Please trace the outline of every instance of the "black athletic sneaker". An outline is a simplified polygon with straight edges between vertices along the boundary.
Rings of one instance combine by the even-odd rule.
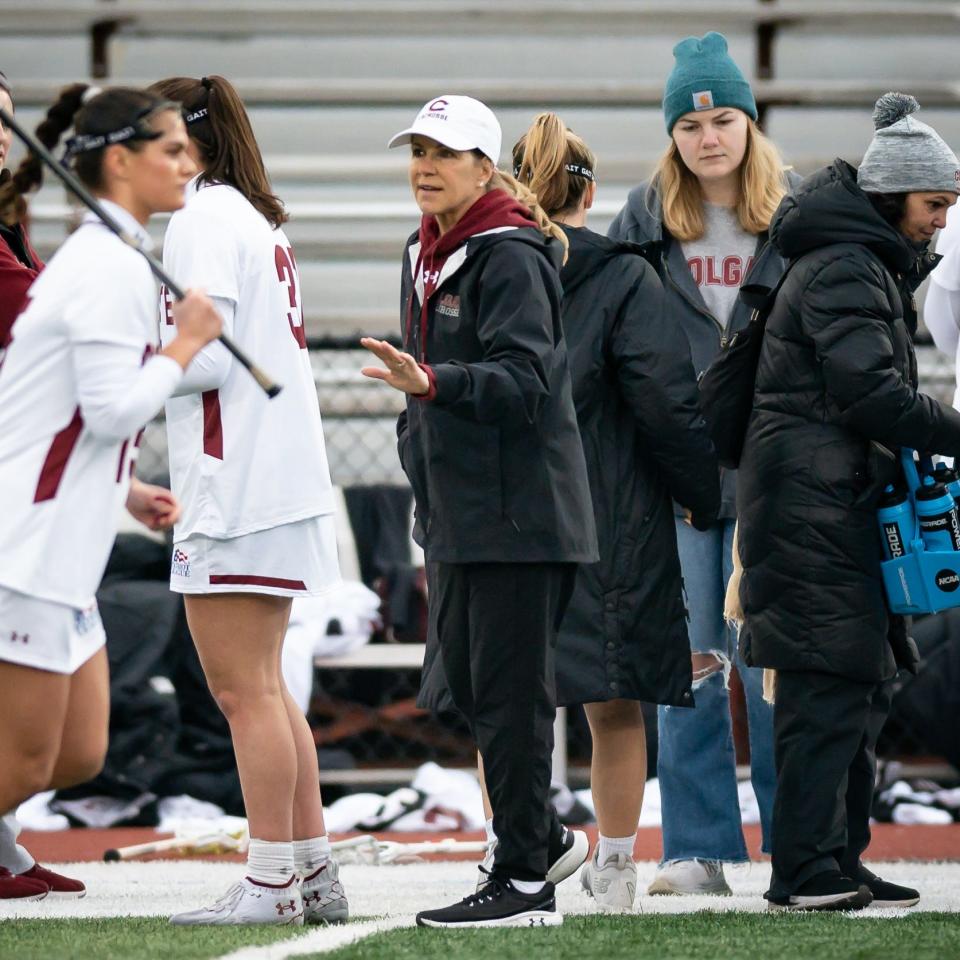
[[[542,890],[534,894],[525,894],[515,889],[510,882],[491,875],[488,881],[481,889],[449,907],[419,913],[416,917],[416,925],[431,927],[541,927],[562,925],[563,918],[556,908],[554,884],[546,882]]]
[[[890,908],[897,907],[911,907],[916,905],[920,898],[919,891],[908,887],[882,880],[865,867],[861,865],[856,878],[858,882],[866,886],[871,892],[873,899],[870,905],[874,907]]]
[[[794,894],[787,897],[775,898],[768,896],[768,910],[859,910],[870,904],[872,897],[870,890],[865,884],[844,876],[837,871],[828,871],[814,876],[801,885]]]
[[[590,848],[589,839],[584,831],[570,829],[565,827],[558,842],[551,843],[548,849],[548,870],[545,879],[556,885],[574,874],[588,859]]]
[[[551,841],[548,847],[548,868],[545,878],[556,886],[575,873],[587,860],[590,848],[589,839],[585,832],[563,827]],[[494,868],[494,863],[498,840],[487,843],[483,859],[478,866],[478,874],[475,888],[478,893],[486,883]]]

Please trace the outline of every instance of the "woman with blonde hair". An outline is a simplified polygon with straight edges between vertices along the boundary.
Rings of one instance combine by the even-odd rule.
[[[682,707],[692,702],[690,657],[671,499],[682,505],[698,529],[710,529],[719,508],[720,492],[715,457],[701,417],[687,339],[666,310],[662,286],[644,248],[592,232],[585,225],[597,192],[596,161],[591,149],[552,113],[540,114],[513,149],[515,172],[568,237],[569,256],[561,272],[564,333],[568,347],[575,405],[587,462],[600,551],[599,563],[581,565],[559,635],[556,656],[557,700],[562,705],[583,704],[593,739],[591,782],[600,835],[592,859],[581,872],[581,885],[602,910],[623,910],[632,908],[637,884],[633,853],[646,775],[646,745],[641,701]]]
[[[675,66],[666,84],[663,103],[667,132],[672,138],[650,181],[635,188],[609,230],[609,237],[657,245],[668,315],[686,335],[697,377],[709,366],[719,349],[722,334],[746,325],[750,311],[737,297],[744,280],[773,288],[784,269],[784,261],[768,242],[767,227],[790,182],[775,146],[760,132],[752,89],[728,53],[725,37],[712,31],[702,38],[688,37],[674,47]],[[735,666],[744,687],[750,736],[751,775],[760,810],[764,851],[770,851],[770,825],[775,783],[772,743],[772,711],[762,698],[762,671],[746,667],[738,655],[734,633],[723,619],[723,598],[732,567],[732,543],[736,519],[734,472],[721,470],[721,507],[718,521],[702,532],[687,524],[677,508],[675,522],[689,618],[695,709],[664,705],[658,709],[658,774],[663,803],[663,858],[649,894],[730,893],[721,864],[749,860],[741,826],[728,692],[730,667]]]
[[[555,705],[553,647],[578,563],[597,560],[596,539],[582,445],[576,421],[560,317],[560,269],[566,246],[563,232],[549,221],[533,195],[497,167],[502,133],[493,111],[473,98],[450,95],[428,101],[410,127],[393,136],[389,146],[410,145],[409,179],[422,219],[403,256],[401,314],[404,350],[367,337],[360,342],[384,363],[362,371],[407,394],[407,406],[398,423],[398,453],[416,496],[416,534],[431,570],[431,612],[445,678],[455,706],[466,719],[481,755],[499,843],[491,872],[479,890],[449,907],[419,913],[416,922],[423,926],[551,926],[562,922],[547,873],[554,842],[549,796]]]

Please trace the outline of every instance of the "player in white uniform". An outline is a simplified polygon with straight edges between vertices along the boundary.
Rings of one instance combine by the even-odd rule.
[[[101,770],[107,743],[109,706],[107,656],[95,596],[114,539],[118,509],[122,506],[156,530],[172,525],[180,508],[169,491],[130,479],[141,429],[176,387],[194,355],[220,332],[220,318],[209,299],[194,292],[173,309],[178,331],[159,355],[154,355],[156,285],[145,260],[90,214],[58,251],[30,289],[26,307],[17,320],[0,369],[0,607],[0,812],[6,814],[36,791],[83,782]],[[117,88],[86,98],[84,86],[68,87],[48,115],[48,123],[59,123],[53,142],[72,122],[77,134],[67,145],[78,176],[140,244],[149,244],[145,226],[151,214],[183,206],[185,186],[196,168],[187,151],[187,133],[176,105],[144,91]]]
[[[246,876],[214,905],[172,918],[177,924],[213,924],[333,922],[345,921],[348,909],[324,827],[315,742],[305,718],[286,688],[280,669],[280,655],[293,597],[317,594],[339,583],[331,488],[317,397],[304,336],[297,265],[281,224],[287,219],[280,201],[273,196],[243,103],[228,80],[176,78],[159,82],[152,89],[183,104],[193,155],[202,171],[188,189],[187,207],[173,216],[164,241],[164,264],[187,283],[202,283],[220,310],[225,330],[284,387],[279,396],[269,401],[218,343],[203,351],[166,407],[171,484],[184,509],[175,529],[170,588],[184,594],[188,622],[211,690],[230,725],[251,836]],[[161,298],[161,339],[172,333],[166,298]]]

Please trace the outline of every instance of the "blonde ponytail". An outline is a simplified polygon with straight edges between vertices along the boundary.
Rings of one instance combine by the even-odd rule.
[[[563,246],[565,264],[569,243],[563,230],[552,221],[538,201],[537,195],[517,180],[513,175],[499,169],[495,169],[493,176],[488,184],[488,190],[495,189],[501,189],[511,195],[521,204],[528,208],[535,221],[537,226],[545,236],[554,238]]]
[[[513,147],[514,171],[518,180],[535,194],[541,206],[553,217],[574,212],[578,207],[592,180],[596,164],[596,157],[583,140],[567,128],[563,121],[554,113],[545,112],[536,116],[527,131]],[[589,171],[589,177],[575,171]]]

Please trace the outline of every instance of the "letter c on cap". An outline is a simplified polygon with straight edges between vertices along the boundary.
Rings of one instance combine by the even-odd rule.
[[[433,111],[439,111],[444,109],[448,104],[446,100],[441,98],[434,101],[429,105],[428,110]]]

